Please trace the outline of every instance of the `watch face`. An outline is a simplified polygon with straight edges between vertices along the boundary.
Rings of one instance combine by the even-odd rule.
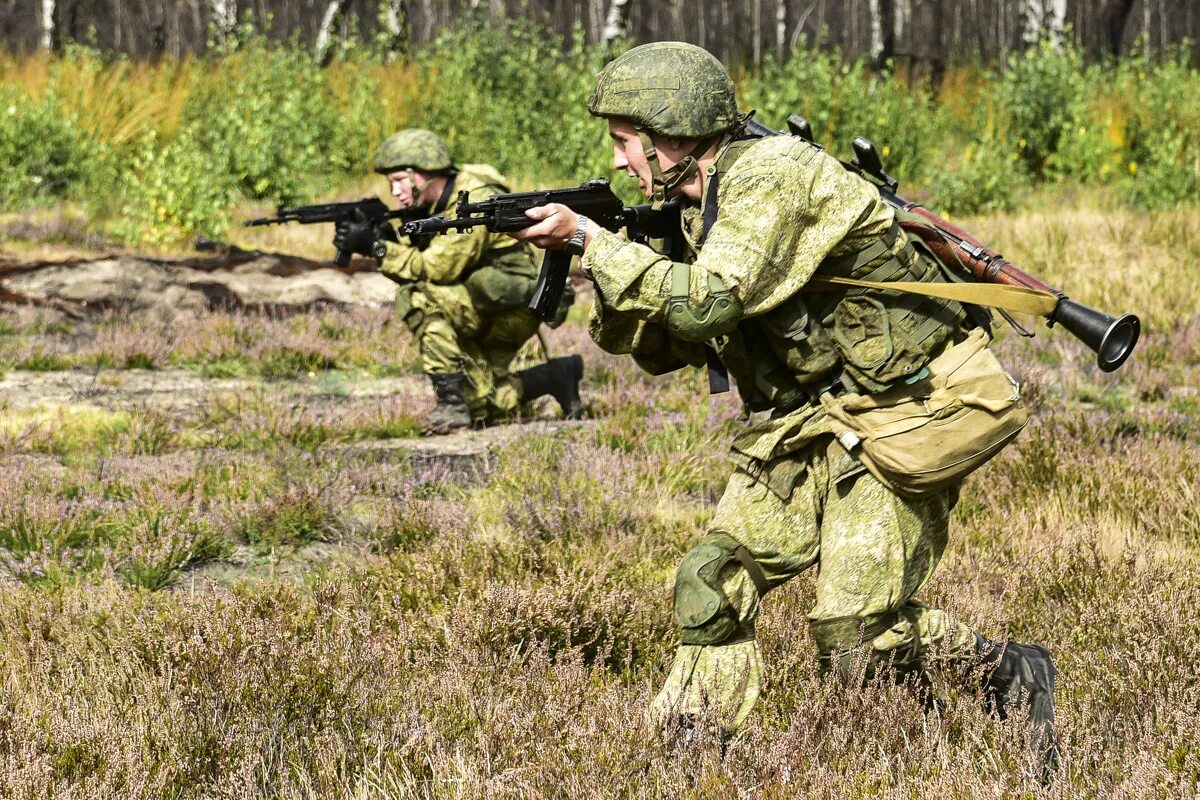
[[[380,259],[386,257],[387,251],[386,243],[382,241],[379,241],[374,244],[372,251],[373,256]]]

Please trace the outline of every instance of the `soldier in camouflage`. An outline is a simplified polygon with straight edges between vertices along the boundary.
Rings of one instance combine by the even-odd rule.
[[[550,394],[557,400],[566,418],[578,417],[581,410],[579,387],[583,366],[579,355],[551,359],[548,363],[514,373],[510,365],[523,344],[537,333],[538,320],[527,307],[539,272],[531,247],[502,234],[490,233],[481,227],[419,241],[399,241],[390,223],[377,227],[363,220],[339,223],[334,244],[341,249],[379,258],[383,274],[400,284],[395,311],[417,338],[423,371],[430,376],[438,402],[426,420],[429,433],[441,433],[509,418],[525,402]],[[423,129],[407,129],[383,141],[374,158],[375,171],[385,176],[400,207],[427,207],[429,214],[454,216],[458,191],[470,191],[473,202],[508,190],[505,179],[491,166],[471,163],[456,168],[447,144],[437,135]],[[564,319],[574,294],[568,291],[555,324]]]
[[[874,290],[806,291],[811,278],[841,276],[881,281],[942,281],[945,273],[913,248],[875,188],[817,147],[793,136],[748,138],[728,73],[710,53],[691,45],[667,42],[634,47],[600,72],[588,111],[607,120],[617,168],[626,170],[655,203],[681,198],[688,253],[682,264],[612,233],[556,204],[529,211],[538,224],[517,236],[544,248],[560,247],[573,237],[584,242],[583,268],[597,286],[589,332],[605,351],[630,354],[652,374],[719,361],[734,378],[747,410],[760,418],[732,443],[734,467],[707,535],[681,559],[673,599],[683,642],[650,714],[659,724],[691,726],[703,714],[712,714],[727,734],[743,723],[761,693],[764,666],[753,626],[764,595],[810,567],[819,566],[815,605],[807,617],[825,671],[843,676],[887,674],[931,687],[936,676],[978,680],[993,713],[1005,717],[1018,702],[1029,703],[1030,741],[1047,772],[1054,764],[1054,664],[1044,647],[988,640],[948,614],[917,601],[947,545],[949,516],[958,496],[958,484],[916,500],[901,497],[878,480],[833,435],[819,399],[823,392],[874,394],[918,378],[931,359],[966,338],[975,323],[957,302]]]

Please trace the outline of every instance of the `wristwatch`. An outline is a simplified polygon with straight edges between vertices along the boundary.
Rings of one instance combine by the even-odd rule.
[[[382,239],[376,241],[373,245],[371,251],[372,256],[381,260],[386,257],[388,252],[386,242]]]
[[[581,214],[578,218],[578,225],[574,234],[567,243],[564,249],[569,255],[576,256],[580,256],[583,254],[586,237],[586,231],[589,220],[586,216]]]

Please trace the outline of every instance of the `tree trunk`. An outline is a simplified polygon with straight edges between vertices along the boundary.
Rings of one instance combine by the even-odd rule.
[[[762,65],[762,0],[753,0],[752,13],[752,26],[753,44],[752,48],[753,62],[756,69],[760,69]]]
[[[383,22],[388,34],[387,54],[390,60],[393,55],[398,54],[402,55],[408,53],[408,43],[410,28],[407,0],[387,0],[383,8]]]
[[[776,11],[776,58],[778,62],[782,63],[785,53],[787,34],[787,0],[777,0]]]
[[[56,43],[55,13],[56,7],[56,0],[41,0],[41,36],[40,43],[41,49],[48,51],[54,48]]]
[[[1144,60],[1147,65],[1150,61],[1150,41],[1151,19],[1152,10],[1150,0],[1143,0],[1143,22],[1142,43]]]
[[[1134,0],[1109,0],[1103,12],[1103,23],[1107,52],[1114,56],[1120,56],[1123,38],[1128,19],[1134,4]]]
[[[602,38],[606,46],[611,49],[618,40],[627,36],[630,10],[630,0],[611,0]]]
[[[1028,45],[1032,45],[1044,39],[1049,39],[1056,48],[1061,46],[1066,14],[1066,0],[1023,0],[1023,8],[1024,24],[1022,32],[1023,41]]]
[[[332,57],[331,41],[333,29],[344,15],[349,0],[331,0],[327,3],[317,35],[315,47],[315,55],[319,63],[323,65],[327,65]]]
[[[224,43],[236,27],[237,15],[237,9],[236,0],[210,0],[209,9],[218,42]]]
[[[895,53],[896,30],[895,13],[895,0],[869,0],[871,63],[873,72],[878,76],[888,69]]]

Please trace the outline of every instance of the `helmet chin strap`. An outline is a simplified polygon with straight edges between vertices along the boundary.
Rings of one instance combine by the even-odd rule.
[[[652,141],[649,132],[643,128],[637,128],[637,132],[642,145],[644,155],[651,171],[652,181],[651,208],[657,210],[684,185],[696,175],[699,167],[699,158],[711,147],[712,138],[699,141],[689,154],[666,170],[662,170],[659,162],[657,150]]]

